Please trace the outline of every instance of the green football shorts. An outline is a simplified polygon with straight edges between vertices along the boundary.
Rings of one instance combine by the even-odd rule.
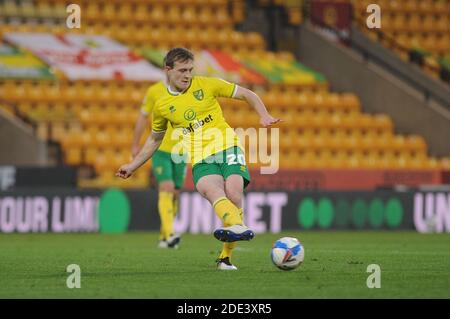
[[[242,176],[244,180],[244,188],[246,188],[250,182],[250,175],[245,160],[244,154],[240,148],[235,146],[212,155],[206,158],[200,162],[195,164],[192,169],[192,173],[195,186],[201,177],[209,175],[216,175],[214,174],[222,175],[225,180],[231,175],[236,174]]]
[[[186,161],[184,156],[179,155],[175,155],[180,159],[180,163],[175,162],[172,158],[172,154],[164,151],[157,150],[152,157],[152,171],[158,183],[165,181],[173,181],[175,185],[175,188],[179,189],[183,187],[186,175]]]

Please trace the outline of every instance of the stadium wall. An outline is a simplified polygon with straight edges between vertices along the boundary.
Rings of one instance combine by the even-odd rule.
[[[385,231],[406,230],[415,230],[419,232],[450,232],[450,189],[438,191],[422,191],[418,190],[400,191],[389,190],[370,192],[289,192],[285,191],[261,192],[248,192],[244,199],[245,223],[257,233],[275,233],[292,230],[381,230]],[[120,233],[128,231],[155,231],[159,229],[159,216],[157,212],[157,192],[153,190],[133,190],[123,191],[119,189],[93,190],[63,189],[35,189],[0,192],[0,233],[94,232],[111,233]],[[175,231],[181,233],[199,233],[210,234],[221,224],[208,201],[196,192],[183,192],[180,197],[180,209],[175,221]]]
[[[45,142],[39,139],[33,132],[32,128],[22,123],[19,119],[15,118],[0,110],[0,165],[44,165],[48,164],[47,146]]]
[[[444,136],[450,136],[450,111],[435,101],[426,102],[421,93],[395,77],[387,70],[374,63],[366,61],[364,57],[355,51],[327,39],[311,26],[305,23],[301,27],[299,38],[301,44],[297,53],[298,58],[308,66],[324,74],[329,80],[333,90],[355,92],[360,98],[365,112],[386,113],[392,117],[397,131],[403,134],[420,134],[426,139],[431,155],[436,156],[446,156],[450,154],[450,147]]]

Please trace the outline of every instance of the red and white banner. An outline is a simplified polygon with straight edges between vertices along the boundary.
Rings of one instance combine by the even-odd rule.
[[[72,80],[83,79],[121,79],[143,81],[158,81],[164,78],[164,74],[160,69],[147,62],[145,59],[129,50],[127,47],[104,36],[97,36],[73,34],[55,35],[47,33],[5,33],[4,39],[13,44],[20,46],[29,50],[53,67],[59,69],[68,78]]]

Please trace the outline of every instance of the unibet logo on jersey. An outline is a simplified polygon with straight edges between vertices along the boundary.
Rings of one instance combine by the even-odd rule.
[[[212,115],[210,113],[207,117],[202,120],[198,120],[198,118],[195,122],[191,122],[188,127],[183,128],[183,134],[185,135],[189,133],[193,133],[194,131],[195,130],[204,125],[213,121]]]

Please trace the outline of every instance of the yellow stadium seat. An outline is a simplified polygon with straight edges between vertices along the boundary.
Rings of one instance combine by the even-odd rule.
[[[361,168],[368,169],[378,169],[379,167],[379,157],[377,152],[375,151],[370,151],[366,153],[365,154],[361,160]]]
[[[339,117],[342,128],[346,129],[347,131],[359,128],[359,115],[354,115],[356,116],[351,115],[353,116],[345,116],[341,118]],[[333,115],[333,119],[335,120],[339,118],[336,115]]]
[[[83,90],[80,90],[74,86],[68,86],[61,90],[61,94],[60,98],[63,99],[64,102],[78,101],[81,96],[81,92],[79,92]]]
[[[62,136],[61,142],[64,149],[76,148],[80,148],[84,146],[84,145],[88,145],[91,141],[91,137],[89,133],[88,132],[70,133],[70,132],[63,137]]]
[[[131,130],[129,131],[125,131],[123,132],[119,131],[114,135],[113,136],[114,143],[117,144],[118,147],[123,147],[129,149],[130,146],[131,148],[133,138],[133,134]]]
[[[135,15],[130,4],[126,3],[120,3],[116,16],[116,19],[123,22],[129,22],[133,20]]]
[[[398,14],[395,14],[392,25],[394,29],[398,32],[399,31],[405,31],[406,29],[406,24],[407,26],[405,15],[396,13]]]
[[[216,31],[216,40],[218,45],[221,50],[224,50],[224,48],[227,48],[230,41],[230,34],[228,30],[224,30],[220,29],[221,30]]]
[[[331,93],[327,94],[323,94],[323,106],[328,110],[331,112],[338,110],[341,103],[339,97],[339,95],[335,93]]]
[[[105,3],[101,10],[101,14],[99,17],[103,20],[110,21],[114,21],[116,17],[116,9],[114,3]]]
[[[423,14],[426,14],[426,17],[431,16],[426,13],[431,13],[433,10],[433,0],[420,0],[418,4],[418,11]]]
[[[426,156],[414,156],[407,159],[407,167],[411,169],[422,169],[426,168],[426,164],[427,160]]]
[[[115,175],[115,171],[107,167],[98,166],[98,178],[97,180],[99,185],[104,186],[111,186],[115,183],[117,178]]]
[[[288,144],[287,146],[288,148],[293,146],[296,149],[301,151],[305,151],[309,149],[310,149],[311,141],[311,140],[303,135],[299,135],[295,134],[296,135],[291,135],[293,142],[292,140],[292,144]],[[281,142],[283,142],[283,135],[280,135]]]
[[[279,94],[277,91],[271,90],[265,93],[262,98],[266,106],[270,109],[276,108],[278,105],[279,98]]]
[[[443,32],[447,32],[447,36],[450,28],[450,26],[449,28],[450,23],[448,15],[449,14],[447,10],[447,15],[443,14],[441,14],[439,15],[437,21],[436,19],[435,27],[437,30],[438,31]]]
[[[202,47],[208,49],[216,48],[216,45],[219,46],[218,42],[216,41],[216,37],[215,32],[210,30],[211,29],[204,29],[198,31],[196,36],[198,44]]]
[[[378,164],[379,167],[383,169],[393,169],[397,168],[397,160],[395,156],[396,155],[390,154],[392,155],[384,155],[380,157]]]
[[[30,113],[32,109],[32,105],[31,102],[27,101],[22,101],[18,106],[20,112],[26,115]]]
[[[411,47],[411,40],[408,35],[407,33],[401,32],[397,34],[394,34],[394,36],[397,42],[402,48],[406,49]]]
[[[245,17],[245,4],[243,0],[236,0],[232,2],[232,18],[234,23],[240,23],[244,21]]]
[[[220,6],[218,10],[215,10],[215,14],[214,19],[215,19],[215,23],[220,26],[225,26],[230,24],[231,22],[230,16],[229,16],[227,8],[224,6]]]
[[[402,135],[398,135],[396,136],[395,136],[392,142],[392,146],[395,150],[400,151],[405,150],[406,148],[406,141],[404,136]]]
[[[252,48],[261,49],[265,49],[265,41],[261,35],[259,33],[255,32],[250,32],[245,34],[246,41],[250,47],[251,46]]]
[[[236,31],[232,31],[230,34],[230,38],[231,44],[237,47],[240,47],[245,45],[245,39],[242,32]]]
[[[182,20],[184,24],[189,25],[195,24],[197,20],[197,13],[194,6],[186,6],[181,12],[181,20]]]
[[[306,109],[310,110],[315,112],[322,107],[323,103],[323,98],[321,93],[313,93],[307,92],[309,93],[304,93],[304,95],[303,99],[305,100],[306,104]]]
[[[349,93],[345,93],[341,95],[341,102],[344,108],[345,108],[350,111],[360,111],[360,103],[359,99],[355,94]]]
[[[168,22],[173,24],[177,24],[180,23],[181,19],[181,11],[179,6],[173,5],[172,6],[168,6],[168,11],[166,12],[165,19]]]
[[[431,158],[430,157],[426,163],[426,167],[429,169],[436,169],[440,168],[440,164],[438,160],[436,158],[432,157]]]
[[[420,15],[416,13],[414,15],[414,13],[410,15],[407,26],[409,30],[415,32],[421,29],[422,27],[422,20]]]
[[[375,122],[373,117],[369,114],[365,114],[364,113],[357,115],[355,113],[355,116],[348,116],[351,118],[356,118],[357,123],[356,123],[355,127],[359,129],[360,132],[362,132],[374,129],[376,128],[374,122]]]
[[[133,14],[133,19],[134,19],[139,22],[145,22],[150,21],[150,17],[148,3],[138,3],[136,6],[136,8]]]
[[[412,13],[417,12],[418,10],[418,3],[414,0],[408,0],[407,2],[406,0],[403,6],[403,10],[408,11]]]
[[[165,21],[166,14],[163,6],[159,4],[153,4],[151,8],[151,10],[149,16],[150,21],[154,24],[160,24]]]
[[[66,164],[71,165],[80,165],[82,162],[82,153],[80,148],[75,148],[71,147],[64,150],[65,162]]]
[[[391,119],[388,115],[382,114],[376,114],[374,117],[374,121],[373,125],[381,132],[382,131],[392,131],[393,127],[393,123]]]
[[[200,11],[197,16],[197,20],[200,24],[204,25],[208,25],[215,24],[215,17],[211,10],[209,6],[202,6],[200,9]]]
[[[316,160],[317,162],[316,167],[321,169],[325,169],[336,168],[336,162],[334,162],[334,155],[332,151],[328,149],[321,149],[323,150],[318,150],[316,153]]]
[[[446,157],[448,158],[442,158],[440,162],[441,167],[443,170],[450,171],[450,157]]]
[[[162,41],[164,37],[164,30],[166,29],[156,28],[151,28],[149,31],[149,36],[150,40],[149,45],[152,46],[158,46]],[[167,29],[166,32],[168,32]]]
[[[115,158],[114,157],[114,153],[109,151],[110,150],[107,150],[103,151],[98,151],[95,160],[90,164],[93,165],[96,171],[96,172],[105,171],[110,171],[112,175],[113,173],[113,166],[111,163],[111,159]]]
[[[312,110],[312,105],[311,101],[312,95],[308,92],[302,92],[302,93],[294,95],[294,100],[293,102],[299,110]]]
[[[278,106],[284,108],[289,109],[293,109],[293,107],[295,104],[295,94],[294,96],[291,92],[287,91],[277,95]]]
[[[333,159],[331,163],[332,168],[347,168],[349,164],[348,165],[349,156],[345,150],[341,149],[333,152]]]
[[[423,20],[421,26],[422,30],[429,32],[434,30],[435,28],[436,21],[433,15],[426,15]]]
[[[437,45],[436,49],[441,53],[439,54],[444,54],[450,52],[450,35],[448,34],[442,34],[438,39]]]
[[[434,6],[434,12],[437,13],[443,13],[447,12],[448,14],[448,2],[444,0],[438,0],[433,2]]]
[[[249,127],[254,127],[256,128],[261,127],[260,120],[260,116],[256,113],[253,111],[247,115],[246,120],[248,124]]]
[[[305,152],[301,152],[300,154],[296,153],[291,157],[293,161],[291,165],[290,163],[290,167],[297,168],[305,169],[309,169],[314,168],[317,162],[315,154],[313,151],[307,151]]]
[[[114,145],[114,141],[112,139],[111,135],[107,133],[107,132],[103,130],[99,130],[95,135],[93,141],[93,145],[98,147],[101,148],[106,148]]]
[[[85,14],[87,19],[91,20],[96,21],[102,18],[101,15],[100,8],[98,4],[94,2],[90,2],[85,8]]]
[[[89,147],[84,148],[84,154],[83,161],[86,165],[87,164],[93,165],[95,162],[97,158],[99,153],[100,153],[98,148],[91,146],[87,146]]]
[[[39,86],[31,86],[28,90],[27,97],[25,98],[32,100],[36,102],[39,102],[44,101],[44,95],[46,95],[42,93],[44,93]]]
[[[405,143],[406,144],[405,147],[410,150],[412,151],[421,152],[426,152],[427,148],[427,146],[425,140],[420,136],[415,135],[411,135],[406,138]]]

